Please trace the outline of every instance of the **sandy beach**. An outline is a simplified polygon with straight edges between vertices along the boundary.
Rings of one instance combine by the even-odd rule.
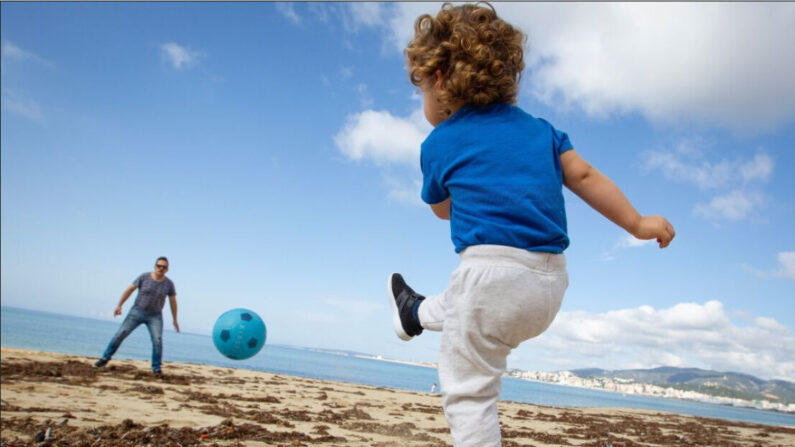
[[[115,360],[102,370],[92,368],[93,358],[4,348],[1,353],[2,446],[310,446],[441,446],[452,445],[438,395],[311,379],[253,371],[186,364],[165,363],[163,377],[154,377],[145,361]],[[767,426],[639,410],[561,408],[500,401],[504,446],[665,446],[795,446],[795,428]]]

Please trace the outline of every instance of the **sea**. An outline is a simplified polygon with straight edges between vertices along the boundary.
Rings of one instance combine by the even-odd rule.
[[[164,362],[178,362],[263,371],[271,373],[423,392],[430,392],[433,385],[438,382],[437,370],[433,368],[360,357],[350,353],[268,344],[254,357],[241,361],[227,359],[216,350],[209,335],[178,333],[166,330],[164,334]],[[633,408],[769,425],[795,427],[795,415],[784,413],[680,400],[631,395],[503,377],[500,400],[559,407],[586,407]],[[5,347],[98,357],[120,325],[121,321],[108,321],[8,307],[0,307],[0,346]],[[149,360],[151,355],[151,344],[147,329],[142,325],[126,339],[113,358]]]

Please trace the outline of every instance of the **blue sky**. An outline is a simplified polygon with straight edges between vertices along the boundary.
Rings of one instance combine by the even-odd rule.
[[[386,296],[387,275],[399,270],[421,294],[441,293],[457,263],[446,222],[436,219],[419,198],[419,144],[430,129],[420,113],[421,101],[407,79],[402,52],[418,14],[438,11],[439,4],[175,3],[2,3],[1,216],[3,305],[109,319],[122,290],[161,255],[168,255],[178,294],[182,330],[209,334],[216,317],[231,307],[249,307],[265,318],[271,343],[354,350],[407,360],[436,361],[439,334],[428,332],[407,344],[394,337]],[[571,246],[567,251],[571,284],[556,322],[544,335],[519,347],[508,360],[511,368],[550,370],[583,367],[621,368],[671,365],[742,371],[763,377],[795,380],[795,235],[795,180],[788,172],[795,164],[795,58],[795,7],[791,4],[496,4],[497,12],[529,34],[519,105],[568,133],[579,153],[618,184],[641,213],[665,215],[676,226],[677,238],[666,251],[631,239],[566,190]],[[97,340],[98,354],[107,340]]]

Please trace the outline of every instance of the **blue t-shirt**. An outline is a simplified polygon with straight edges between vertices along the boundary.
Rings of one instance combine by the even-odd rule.
[[[509,246],[534,251],[560,253],[569,246],[562,188],[562,171],[559,154],[572,148],[569,138],[546,121],[532,116],[515,106],[503,103],[496,103],[478,108],[464,106],[452,116],[438,125],[423,142],[421,149],[421,167],[423,174],[422,199],[429,204],[436,204],[451,196],[451,213],[450,217],[451,237],[457,253],[471,245],[489,244]]]
[[[147,315],[153,315],[160,314],[164,305],[166,296],[175,296],[176,292],[174,284],[169,278],[165,277],[160,281],[155,281],[151,276],[151,272],[145,272],[138,276],[132,284],[139,290],[134,305]]]

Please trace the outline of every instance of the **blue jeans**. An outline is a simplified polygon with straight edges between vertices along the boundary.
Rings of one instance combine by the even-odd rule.
[[[162,341],[163,323],[162,314],[148,315],[144,313],[135,306],[129,312],[119,329],[110,341],[105,351],[101,357],[108,362],[126,337],[141,324],[146,324],[150,334],[152,345],[152,358],[151,362],[153,371],[160,371],[161,367],[162,353]]]

